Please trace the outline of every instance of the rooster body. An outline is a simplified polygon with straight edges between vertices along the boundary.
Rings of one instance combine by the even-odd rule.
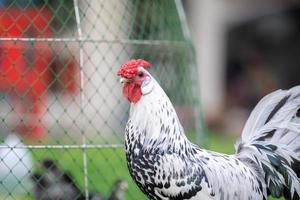
[[[300,172],[299,162],[300,158],[300,87],[296,87],[286,91],[279,90],[264,98],[253,111],[246,125],[237,147],[236,155],[226,155],[202,149],[188,141],[172,104],[163,90],[145,68],[151,66],[148,62],[141,60],[132,60],[122,66],[118,73],[122,77],[124,84],[123,93],[131,103],[130,114],[125,131],[125,144],[127,161],[129,172],[141,190],[151,199],[214,199],[239,200],[243,199],[264,200],[270,194],[276,197],[284,196],[288,199],[299,199],[300,190],[298,179]]]

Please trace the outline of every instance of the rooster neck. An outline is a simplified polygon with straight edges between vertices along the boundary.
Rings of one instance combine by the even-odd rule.
[[[184,151],[192,146],[186,137],[175,110],[172,104],[169,99],[165,93],[155,80],[153,89],[150,94],[145,95],[136,103],[131,103],[130,116],[126,129],[126,142],[128,147],[135,148],[138,146],[142,149],[148,152],[174,152],[178,153]],[[131,149],[132,152],[135,149]]]

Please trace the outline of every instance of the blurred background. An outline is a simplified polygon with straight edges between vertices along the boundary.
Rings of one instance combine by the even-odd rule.
[[[68,194],[70,199],[110,197],[117,191],[123,199],[146,199],[132,181],[128,173],[124,153],[124,129],[128,116],[129,105],[123,97],[116,73],[121,64],[132,58],[144,58],[154,65],[151,72],[159,81],[173,103],[189,138],[194,142],[207,148],[226,153],[234,153],[233,144],[241,132],[244,124],[252,109],[263,96],[279,88],[286,89],[300,83],[298,78],[300,59],[300,3],[296,0],[179,0],[60,0],[0,0],[0,199],[53,199],[60,198],[68,200],[64,195]]]
[[[300,83],[298,75],[300,70],[299,63],[300,43],[300,22],[299,1],[293,0],[269,0],[265,1],[253,0],[225,0],[219,1],[199,0],[185,0],[184,4],[189,25],[193,38],[198,66],[201,100],[205,120],[208,127],[218,132],[222,132],[230,134],[240,134],[245,121],[252,109],[263,96],[277,89],[287,89]]]

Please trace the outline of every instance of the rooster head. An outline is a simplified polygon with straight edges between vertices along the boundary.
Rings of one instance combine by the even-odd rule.
[[[150,63],[144,60],[140,59],[133,59],[122,65],[120,69],[118,71],[117,75],[121,77],[120,81],[123,85],[123,92],[124,96],[128,99],[129,102],[131,102],[135,103],[139,101],[143,95],[150,93],[153,87],[152,77],[146,69],[151,67]]]

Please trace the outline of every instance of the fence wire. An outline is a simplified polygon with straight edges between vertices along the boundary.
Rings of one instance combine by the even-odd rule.
[[[182,5],[180,0],[63,0],[59,1],[49,0],[0,0],[0,199],[7,200],[14,199],[19,200],[32,199],[43,200],[107,199],[117,191],[123,199],[140,200],[145,198],[132,181],[128,173],[124,155],[123,134],[128,115],[129,104],[123,97],[116,73],[121,64],[132,58],[144,58],[154,65],[151,72],[158,80],[174,104],[188,136],[195,141],[199,137],[201,125],[199,108],[197,100],[197,74],[193,49]]]

